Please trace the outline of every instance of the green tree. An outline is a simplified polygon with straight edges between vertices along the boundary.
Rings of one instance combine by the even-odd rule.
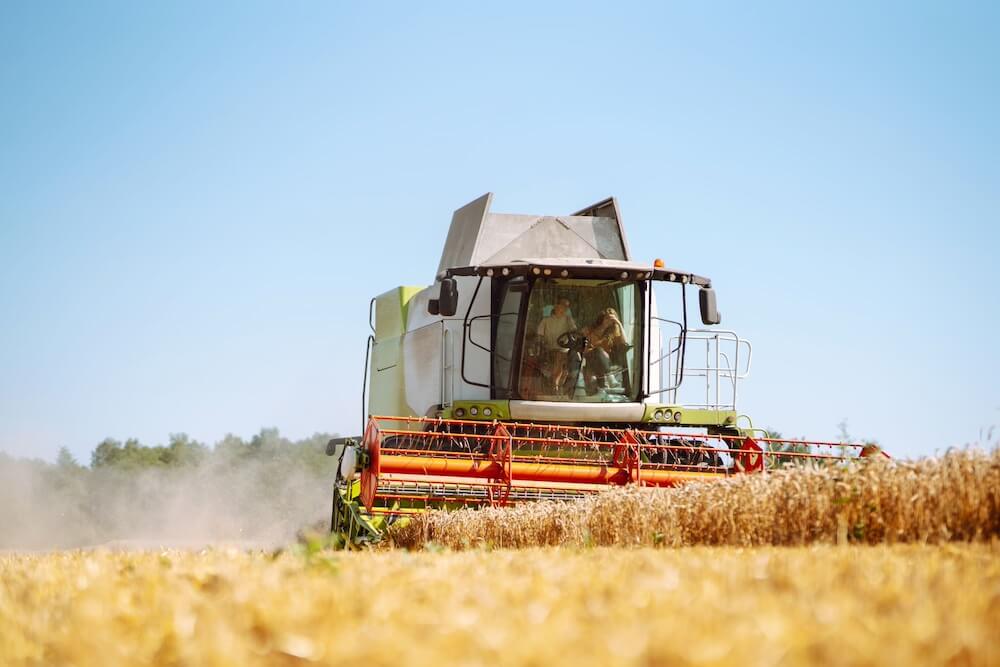
[[[781,433],[773,429],[768,428],[766,432],[768,438],[779,442],[768,442],[768,451],[773,454],[771,461],[771,467],[776,468],[786,467],[794,465],[800,465],[810,460],[802,456],[796,456],[796,454],[806,454],[810,453],[810,449],[808,445],[802,444],[793,440],[784,440]]]
[[[160,458],[163,464],[174,466],[197,465],[204,459],[207,453],[207,447],[201,443],[191,439],[186,433],[176,433],[169,436],[169,445],[160,452]]]
[[[92,453],[91,458],[91,468],[97,468],[112,465],[122,456],[122,443],[109,437],[104,439],[95,449]]]
[[[64,470],[77,470],[82,468],[68,448],[63,445],[58,452],[56,462],[57,467]]]

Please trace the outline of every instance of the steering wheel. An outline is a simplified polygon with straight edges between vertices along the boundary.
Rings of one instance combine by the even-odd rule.
[[[570,330],[559,335],[556,342],[560,347],[575,350],[583,350],[587,344],[587,338],[583,333],[578,330]]]

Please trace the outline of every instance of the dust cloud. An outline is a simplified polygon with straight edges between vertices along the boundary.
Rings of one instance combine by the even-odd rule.
[[[309,467],[294,459],[234,459],[212,455],[197,463],[176,467],[137,468],[64,466],[11,458],[0,453],[0,549],[33,550],[98,546],[138,548],[165,546],[198,548],[221,543],[267,548],[288,544],[303,527],[325,524],[329,515],[333,460]]]

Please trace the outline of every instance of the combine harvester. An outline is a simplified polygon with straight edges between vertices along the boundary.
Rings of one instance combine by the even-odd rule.
[[[326,453],[341,456],[334,491],[331,529],[346,547],[379,541],[388,525],[429,509],[510,505],[542,499],[569,499],[623,484],[667,487],[693,480],[721,478],[810,461],[832,462],[878,452],[860,445],[771,439],[736,410],[737,388],[750,371],[752,347],[734,332],[715,328],[721,321],[710,279],[692,273],[632,259],[615,199],[611,198],[564,217],[491,213],[491,193],[455,211],[433,286],[398,287],[372,299],[368,318],[372,329],[365,360],[364,436],[331,440]],[[692,328],[688,322],[688,299],[696,289],[702,325],[713,328]]]

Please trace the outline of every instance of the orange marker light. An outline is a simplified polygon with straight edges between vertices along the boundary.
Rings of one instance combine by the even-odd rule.
[[[654,268],[664,268],[664,262],[662,259],[658,258],[654,260],[653,265]]]

